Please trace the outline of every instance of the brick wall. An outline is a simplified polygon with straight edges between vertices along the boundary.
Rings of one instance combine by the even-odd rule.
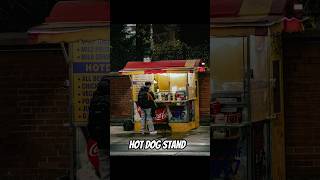
[[[286,169],[288,179],[306,179],[310,177],[320,177],[320,109],[320,73],[320,34],[313,37],[306,34],[297,36],[285,36],[283,49],[284,51],[284,67],[285,113],[286,155]]]
[[[121,76],[123,77],[118,77],[112,78],[111,83],[111,116],[113,120],[113,122],[121,121],[122,119],[126,119],[131,118],[132,114],[132,102],[130,85],[130,81],[129,77],[125,76]],[[200,113],[201,121],[207,122],[209,121],[210,111],[209,102],[210,104],[210,91],[209,80],[210,78],[208,73],[205,73],[200,76],[199,80],[199,84],[200,90],[199,88],[200,100]]]
[[[207,73],[199,75],[199,96],[200,98],[199,103],[200,111],[200,121],[204,123],[209,123],[210,121],[210,75],[208,71]]]
[[[63,82],[67,76],[66,67],[61,51],[13,51],[11,52],[0,52],[0,155],[0,179],[40,179],[53,180],[57,177],[66,174],[71,164],[71,131],[62,125],[68,122],[68,116],[67,109],[68,99],[67,90],[62,88]]]
[[[114,121],[131,118],[132,114],[132,100],[131,91],[130,86],[131,88],[131,83],[129,77],[127,76],[122,76],[120,77],[116,77],[111,79],[110,84],[111,82],[111,94],[110,98],[111,102],[111,117]]]

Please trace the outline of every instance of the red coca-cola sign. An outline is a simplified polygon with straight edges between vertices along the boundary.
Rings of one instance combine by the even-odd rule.
[[[89,139],[87,142],[87,154],[89,159],[91,163],[97,171],[99,169],[99,165],[98,150],[97,142],[92,139]]]
[[[155,121],[165,121],[167,118],[167,113],[166,108],[158,108],[158,110],[157,108],[155,112],[156,114]]]

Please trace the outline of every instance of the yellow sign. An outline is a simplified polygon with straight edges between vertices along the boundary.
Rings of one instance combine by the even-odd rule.
[[[95,41],[81,41],[75,42],[70,44],[69,48],[70,52],[70,57],[72,60],[72,85],[73,93],[72,91],[73,103],[73,122],[87,122],[88,119],[90,102],[94,92],[96,90],[98,82],[101,80],[102,76],[109,72],[110,72],[109,41],[103,40],[99,40]]]
[[[69,55],[73,62],[108,62],[110,65],[110,41],[104,40],[98,40],[94,41],[79,41],[72,43],[71,42],[69,46],[70,51]]]

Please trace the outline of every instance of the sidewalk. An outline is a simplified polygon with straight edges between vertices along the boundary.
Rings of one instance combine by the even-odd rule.
[[[111,126],[110,128],[111,132],[110,136],[111,144],[110,150],[111,156],[139,156],[158,155],[171,156],[169,155],[175,156],[179,155],[200,156],[210,156],[210,126],[200,126],[199,128],[186,133],[178,133],[172,134],[169,132],[161,132],[156,135],[151,135],[147,134],[143,135],[132,131],[123,131],[123,126]],[[187,147],[182,150],[149,150],[151,149],[145,150],[129,150],[128,147],[129,141],[134,139],[139,140],[151,140],[155,139],[164,141],[165,140],[181,140],[183,139],[187,141]]]

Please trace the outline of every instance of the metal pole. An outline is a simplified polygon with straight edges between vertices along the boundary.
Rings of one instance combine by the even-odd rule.
[[[271,152],[271,136],[270,138],[271,134],[270,121],[267,121],[267,158],[266,156],[267,160],[266,158],[267,164],[267,179],[269,180],[273,179],[271,177],[271,161],[272,157]]]
[[[69,91],[69,98],[68,107],[70,124],[72,129],[72,138],[71,142],[72,146],[71,153],[71,162],[70,179],[76,179],[75,173],[76,161],[76,156],[75,158],[76,152],[76,145],[77,137],[76,139],[77,133],[76,128],[73,123],[73,118],[72,99],[72,95],[73,97],[72,89],[70,85],[72,84],[72,61],[67,53],[67,51],[64,43],[62,41],[60,44],[62,48],[63,54],[66,61],[67,67],[69,71],[68,72],[69,80],[67,80],[69,83],[69,87],[68,85]],[[72,44],[70,44],[68,45],[72,46]]]
[[[245,66],[246,64],[246,71],[245,75],[246,87],[246,95],[247,113],[248,113],[247,116],[249,124],[248,145],[248,179],[251,180],[253,179],[253,168],[254,170],[253,163],[253,142],[252,131],[253,129],[251,123],[251,112],[250,91],[250,84],[251,72],[250,59],[251,57],[250,44],[251,37],[249,36],[244,39],[247,43],[245,47],[246,47],[246,51],[245,51],[247,55],[246,60],[247,60]]]
[[[150,50],[152,55],[152,53],[154,48],[153,35],[153,27],[151,23],[150,25]]]

